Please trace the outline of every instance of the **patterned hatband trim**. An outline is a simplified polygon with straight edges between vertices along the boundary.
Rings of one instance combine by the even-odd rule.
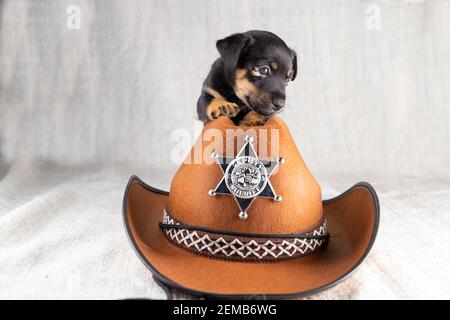
[[[260,262],[271,261],[277,261],[285,259],[294,258],[308,255],[326,246],[329,236],[326,227],[326,220],[324,219],[315,227],[305,233],[295,234],[278,235],[246,234],[215,230],[184,224],[178,221],[165,210],[160,226],[170,242],[177,246],[190,252],[212,258],[239,261],[256,261]]]

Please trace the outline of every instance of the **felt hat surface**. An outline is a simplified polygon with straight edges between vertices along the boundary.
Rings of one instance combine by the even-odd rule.
[[[131,177],[125,191],[123,202],[123,215],[127,234],[136,253],[158,281],[168,287],[199,296],[214,298],[291,298],[313,294],[337,284],[351,274],[364,261],[372,246],[377,232],[379,220],[379,205],[375,190],[367,183],[361,181],[334,199],[322,200],[320,188],[304,162],[285,123],[279,117],[273,117],[263,126],[244,128],[237,127],[225,116],[208,123],[190,153],[173,178],[169,192],[155,189],[135,176]],[[214,161],[194,161],[199,154],[206,159],[210,154],[229,155],[232,162],[244,150],[253,149],[268,169],[261,168],[262,175],[254,171],[255,167],[233,162],[223,165]],[[245,182],[254,183],[253,191],[259,183],[262,187],[258,195],[249,200],[243,195],[233,189],[232,183],[248,186]],[[270,167],[269,159],[284,159]],[[245,141],[248,136],[254,137],[252,147]],[[221,183],[227,192],[213,192],[220,191]],[[229,131],[234,135],[229,140]],[[253,179],[245,180],[249,174]]]

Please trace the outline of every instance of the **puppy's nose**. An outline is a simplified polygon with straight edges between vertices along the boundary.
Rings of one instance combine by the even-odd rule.
[[[275,108],[276,109],[278,110],[284,107],[285,103],[285,99],[281,98],[274,98],[273,100],[273,104]]]

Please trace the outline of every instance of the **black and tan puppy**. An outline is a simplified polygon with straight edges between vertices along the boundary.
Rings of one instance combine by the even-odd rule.
[[[296,53],[286,45],[284,41],[274,34],[266,31],[255,30],[242,33],[238,33],[217,41],[216,46],[221,56],[213,64],[211,70],[203,84],[202,91],[197,103],[198,118],[205,123],[220,116],[229,116],[235,124],[251,126],[264,124],[266,120],[283,109],[285,105],[286,95],[285,87],[291,81],[295,79],[297,72],[297,60]]]

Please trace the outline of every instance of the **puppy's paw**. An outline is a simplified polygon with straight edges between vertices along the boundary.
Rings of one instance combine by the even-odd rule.
[[[218,99],[214,99],[210,104],[208,107],[207,112],[209,118],[212,119],[216,119],[221,116],[226,116],[232,118],[236,116],[239,113],[240,109],[238,105],[227,101]]]
[[[253,111],[251,111],[240,121],[238,125],[241,126],[260,126],[265,124],[266,120],[267,119],[263,116]]]
[[[222,113],[231,118],[235,117],[239,112],[240,111],[240,107],[237,104],[233,103],[227,103],[226,105],[222,106],[221,111],[222,109]]]

